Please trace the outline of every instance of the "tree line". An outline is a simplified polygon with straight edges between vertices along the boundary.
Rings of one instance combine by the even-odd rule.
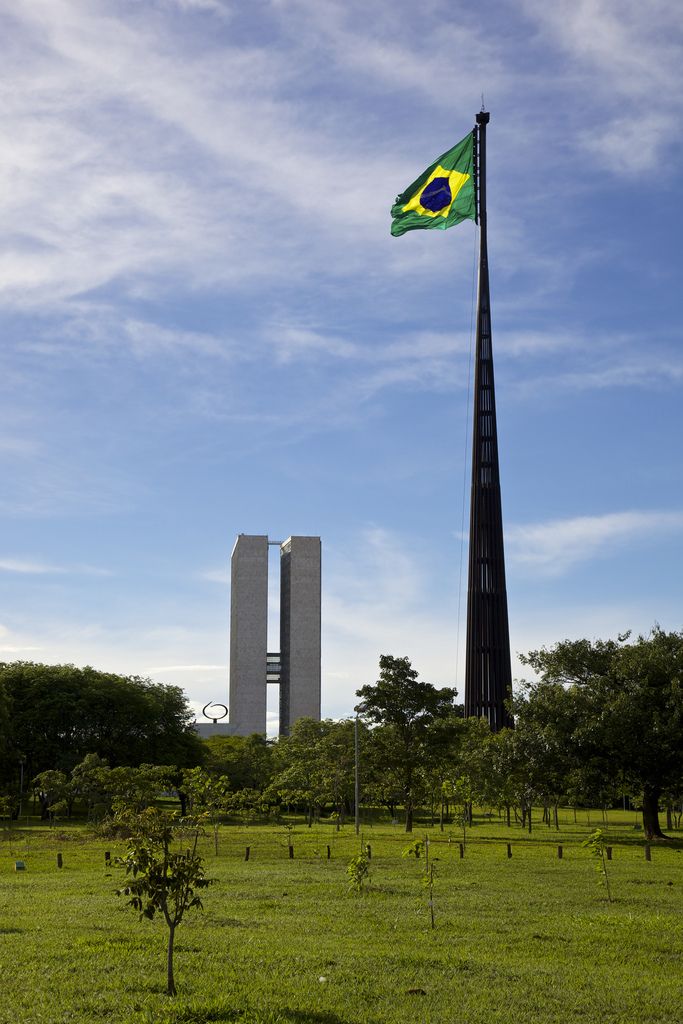
[[[183,812],[198,806],[216,816],[227,814],[247,817],[295,810],[306,814],[310,822],[329,814],[341,825],[354,811],[355,734],[357,730],[362,805],[384,808],[411,832],[418,809],[443,827],[451,821],[471,822],[473,805],[495,809],[524,828],[532,829],[532,808],[541,808],[547,825],[557,824],[560,805],[609,808],[626,795],[642,809],[644,832],[650,838],[662,837],[659,810],[666,811],[668,828],[680,823],[683,794],[683,634],[655,628],[648,637],[566,641],[529,653],[521,660],[537,674],[535,681],[523,684],[511,704],[516,728],[493,734],[484,720],[463,718],[455,690],[422,682],[408,659],[382,655],[378,681],[358,689],[357,720],[298,720],[289,736],[268,742],[263,736],[198,738],[192,728],[191,715],[181,691],[144,680],[111,676],[66,666],[49,667],[23,663],[0,666],[0,784],[7,798],[16,800],[18,754],[45,816],[79,810],[97,818],[117,805],[147,807],[163,791],[177,795]]]

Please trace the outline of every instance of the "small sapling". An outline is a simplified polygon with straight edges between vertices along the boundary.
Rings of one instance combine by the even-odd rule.
[[[596,829],[587,839],[583,841],[582,846],[588,848],[593,856],[596,860],[596,870],[600,876],[600,883],[605,885],[608,901],[612,902],[610,883],[607,868],[607,863],[605,837],[605,833],[600,829]]]
[[[366,852],[362,849],[358,855],[351,859],[347,866],[346,871],[350,889],[357,894],[362,894],[364,885],[369,879],[370,862]]]
[[[196,824],[190,825],[150,807],[138,814],[129,812],[121,815],[120,820],[130,831],[125,858],[119,859],[130,878],[125,886],[115,892],[119,895],[129,896],[128,904],[138,911],[140,920],[144,918],[152,920],[159,911],[168,927],[167,967],[167,995],[176,995],[173,966],[175,932],[186,911],[203,907],[198,891],[212,885],[212,880],[205,878],[202,857],[196,852],[200,829]],[[192,843],[181,852],[172,851],[172,844],[181,838]]]

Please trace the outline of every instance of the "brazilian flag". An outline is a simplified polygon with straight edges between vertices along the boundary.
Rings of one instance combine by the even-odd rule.
[[[474,177],[473,133],[470,133],[456,145],[441,156],[410,185],[396,200],[391,211],[392,219],[391,234],[397,236],[414,229],[448,228],[468,218],[476,220]]]

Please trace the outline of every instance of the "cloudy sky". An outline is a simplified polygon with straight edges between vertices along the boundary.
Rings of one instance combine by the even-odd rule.
[[[390,237],[388,211],[397,193],[470,129],[483,97],[489,111],[489,244],[512,652],[564,638],[683,626],[683,357],[681,349],[683,34],[679,0],[484,0],[478,5],[452,0],[121,0],[0,0],[2,51],[1,146],[0,658],[82,663],[182,685],[195,705],[227,699],[229,557],[237,533],[315,534],[323,541],[323,713],[335,717],[351,711],[356,687],[375,679],[378,654],[408,655],[426,680],[462,688],[469,442],[468,401],[476,226]]]

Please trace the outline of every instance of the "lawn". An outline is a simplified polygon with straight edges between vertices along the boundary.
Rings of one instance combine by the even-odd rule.
[[[460,857],[461,832],[418,827],[411,838],[393,825],[363,826],[363,840],[372,850],[370,883],[361,896],[349,892],[345,866],[360,847],[351,825],[337,833],[333,825],[296,826],[293,859],[288,858],[286,830],[273,826],[222,826],[217,857],[209,835],[203,842],[208,875],[217,881],[205,894],[205,910],[188,916],[176,935],[176,999],[165,997],[165,928],[162,921],[142,922],[113,891],[123,879],[119,868],[105,865],[104,852],[123,853],[123,844],[94,839],[85,829],[61,825],[52,830],[36,826],[0,836],[0,1023],[21,1024],[68,1022],[168,1022],[239,1021],[243,1024],[503,1024],[655,1024],[680,1020],[683,1003],[683,839],[653,846],[651,862],[645,860],[642,834],[633,830],[633,815],[613,813],[606,827],[614,853],[609,868],[614,901],[608,902],[592,857],[580,843],[601,820],[565,815],[560,833],[537,825],[532,835],[482,818],[468,833],[464,856]],[[435,870],[435,929],[431,930],[423,858],[401,856],[406,845],[428,834]],[[16,858],[27,864],[24,873],[13,870]]]

